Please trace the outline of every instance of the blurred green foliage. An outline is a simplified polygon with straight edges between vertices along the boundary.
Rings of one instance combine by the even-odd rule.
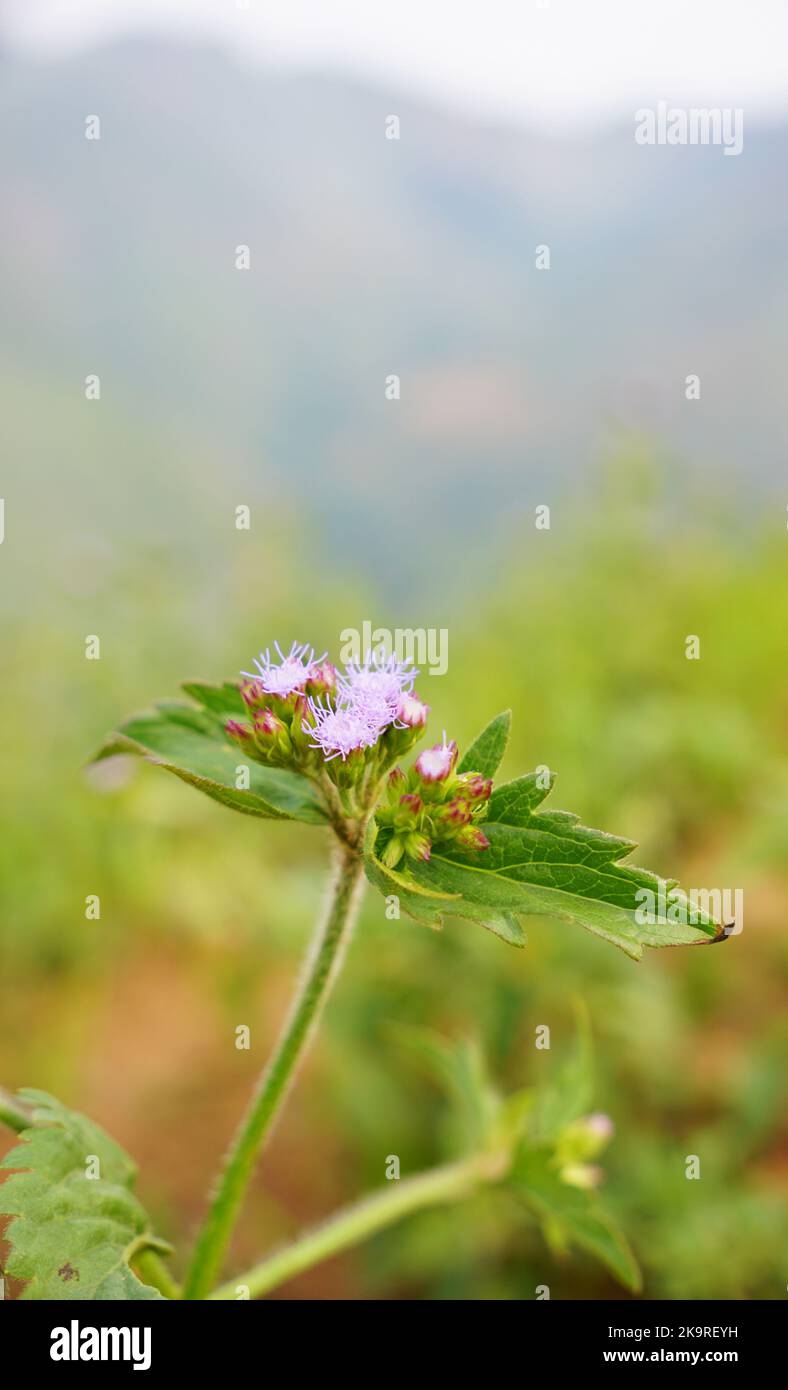
[[[435,1087],[415,1069],[396,1030],[411,1027],[480,1042],[502,1091],[538,1082],[572,1053],[574,998],[585,1000],[595,1040],[595,1108],[611,1114],[617,1133],[605,1156],[604,1203],[623,1227],[643,1267],[646,1297],[784,1297],[788,1142],[784,1105],[788,947],[784,931],[788,832],[788,583],[784,511],[754,517],[683,490],[681,505],[660,495],[661,466],[630,450],[600,474],[584,504],[553,506],[551,530],[537,531],[527,510],[470,554],[442,545],[443,603],[385,601],[347,567],[332,574],[282,506],[241,534],[207,510],[197,538],[138,531],[111,545],[71,536],[67,556],[56,535],[57,518],[43,520],[35,554],[9,530],[0,558],[17,581],[4,589],[0,734],[4,779],[0,867],[3,895],[0,1073],[6,1086],[41,1086],[90,1114],[141,1161],[140,1194],[160,1229],[182,1247],[197,1218],[203,1191],[274,1034],[320,897],[327,850],[321,831],[238,818],[152,769],[116,762],[87,775],[82,764],[119,717],[177,689],[179,679],[230,677],[275,636],[338,649],[340,629],[354,625],[449,626],[449,673],[417,684],[434,710],[430,727],[466,742],[495,711],[511,705],[515,719],[503,777],[546,764],[559,774],[553,799],[591,823],[640,841],[633,859],[691,886],[745,888],[745,931],[720,948],[649,952],[639,966],[581,932],[544,919],[528,921],[528,947],[518,952],[464,921],[437,932],[386,918],[383,900],[369,893],[360,929],[316,1048],[259,1174],[234,1254],[242,1261],[383,1179],[387,1154],[398,1154],[404,1176],[451,1150],[451,1116]],[[462,1209],[428,1212],[287,1287],[284,1296],[530,1299],[546,1283],[554,1297],[626,1297],[590,1257],[552,1255],[511,1197],[488,1191]],[[237,1024],[252,1025],[252,1051],[235,1050]],[[85,637],[101,636],[101,660],[84,660]],[[85,919],[86,895],[100,895],[101,920]],[[686,635],[700,636],[700,661],[685,659]],[[550,1026],[551,1050],[535,1049],[535,1028]],[[685,1179],[686,1155],[700,1156],[700,1180]]]

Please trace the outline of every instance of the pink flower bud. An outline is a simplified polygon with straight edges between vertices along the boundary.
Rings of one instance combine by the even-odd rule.
[[[266,697],[266,692],[261,682],[255,679],[247,679],[241,684],[240,691],[241,697],[245,705],[250,709],[254,709],[265,701]]]
[[[471,801],[480,802],[488,800],[491,794],[493,785],[492,779],[486,779],[479,773],[466,773],[458,779],[464,795]]]
[[[473,851],[479,851],[489,848],[489,841],[485,834],[477,827],[472,825],[466,825],[459,830],[456,839],[456,843],[465,849]]]
[[[453,771],[457,757],[457,745],[455,741],[446,742],[446,736],[444,731],[443,743],[435,745],[421,754],[417,760],[415,766],[420,777],[426,782],[444,781]]]
[[[405,837],[405,849],[408,856],[412,858],[424,861],[429,861],[431,854],[431,845],[429,840],[426,835],[416,832],[412,832]]]
[[[402,725],[409,728],[423,728],[426,724],[430,707],[413,694],[404,692],[399,699],[396,711],[396,720]]]
[[[251,737],[251,732],[246,726],[235,720],[230,719],[226,722],[224,727],[227,735],[232,739],[239,742],[243,742]]]
[[[401,768],[397,766],[392,769],[388,775],[386,783],[386,793],[389,804],[393,807],[398,805],[400,797],[407,785],[407,777]]]
[[[455,797],[445,805],[440,814],[443,820],[454,826],[461,826],[468,825],[472,818],[471,808],[466,800],[462,797]]]
[[[254,718],[254,730],[257,735],[268,738],[276,737],[285,727],[283,721],[268,708],[257,712]]]
[[[312,666],[306,687],[306,691],[309,696],[324,696],[335,693],[337,682],[337,674],[336,669],[330,661],[324,660]]]
[[[394,823],[400,827],[412,830],[416,828],[424,804],[420,796],[415,793],[409,793],[400,797],[399,805],[396,811]]]

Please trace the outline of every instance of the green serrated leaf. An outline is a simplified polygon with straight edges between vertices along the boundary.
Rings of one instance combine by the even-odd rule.
[[[724,938],[723,928],[699,909],[690,914],[688,903],[673,880],[662,880],[645,869],[618,862],[636,847],[632,841],[583,826],[576,815],[564,811],[539,809],[550,790],[536,774],[529,774],[494,789],[483,828],[490,848],[475,854],[435,847],[429,862],[413,861],[395,875],[399,886],[386,890],[400,893],[402,905],[410,915],[433,926],[441,926],[444,912],[476,920],[511,944],[526,944],[518,916],[547,915],[580,925],[623,950],[631,958],[640,960],[644,948],[708,943]],[[382,880],[393,878],[374,855],[374,838],[367,844],[367,875],[383,892]],[[500,736],[489,733],[503,716],[497,716],[473,746],[471,753],[488,738],[500,748]],[[641,890],[653,894],[655,911],[648,915]],[[685,920],[673,921],[683,903]]]
[[[410,874],[386,867],[373,851],[377,829],[372,821],[367,833],[364,863],[367,878],[386,898],[396,894],[401,908],[413,919],[435,930],[443,929],[445,914],[476,922],[512,946],[522,947],[528,943],[525,931],[513,915],[473,903],[463,898],[461,894],[422,887]]]
[[[582,826],[575,814],[527,809],[527,788],[524,795],[502,803],[510,815],[518,815],[516,825],[488,819],[483,827],[490,844],[487,850],[472,855],[438,848],[427,863],[417,862],[409,865],[408,875],[424,890],[459,894],[466,905],[503,914],[548,915],[577,924],[617,946],[636,960],[642,956],[643,947],[694,944],[720,939],[723,930],[704,913],[696,913],[696,924],[671,921],[666,912],[659,913],[660,887],[668,895],[676,886],[638,867],[617,862],[635,846],[630,841]],[[657,911],[644,921],[643,899],[636,895],[645,888],[653,894]]]
[[[639,1267],[625,1238],[594,1193],[566,1184],[552,1165],[551,1149],[544,1147],[534,1148],[524,1143],[519,1148],[508,1180],[520,1198],[540,1218],[547,1240],[556,1250],[573,1245],[584,1249],[601,1261],[621,1284],[633,1292],[639,1291],[642,1283]]]
[[[499,714],[486,726],[467,750],[460,762],[458,768],[458,773],[478,772],[488,779],[494,776],[503,757],[508,740],[511,726],[511,711],[507,710]]]
[[[131,1159],[101,1128],[40,1090],[20,1090],[19,1099],[33,1107],[33,1125],[21,1132],[19,1143],[4,1157],[0,1168],[17,1170],[0,1185],[0,1214],[12,1217],[6,1233],[12,1249],[5,1272],[27,1282],[21,1297],[27,1300],[149,1300],[163,1297],[157,1290],[143,1283],[133,1274],[129,1263],[145,1249],[168,1250],[168,1246],[153,1235],[147,1215],[132,1190],[137,1171]],[[95,1165],[99,1176],[86,1175]]]
[[[325,824],[325,814],[315,788],[307,779],[294,771],[267,767],[249,760],[249,789],[236,788],[237,767],[243,762],[243,754],[228,742],[223,733],[216,697],[206,694],[211,689],[230,689],[202,686],[203,699],[214,701],[214,705],[201,707],[163,700],[154,710],[131,718],[109,737],[92,760],[97,761],[119,753],[130,753],[145,757],[226,806],[252,816],[271,819],[291,819],[313,824]]]

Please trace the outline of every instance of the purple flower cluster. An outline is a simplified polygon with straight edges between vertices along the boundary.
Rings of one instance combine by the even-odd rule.
[[[393,655],[387,657],[378,653],[369,653],[364,663],[350,663],[337,679],[337,687],[334,699],[309,698],[309,707],[312,718],[313,747],[321,749],[327,762],[340,755],[344,761],[353,751],[373,747],[387,728],[419,728],[425,723],[428,709],[412,692],[418,671]]]
[[[378,651],[368,653],[364,662],[351,661],[340,675],[326,656],[316,657],[312,647],[294,641],[287,653],[274,643],[275,660],[267,649],[253,663],[256,670],[245,672],[240,692],[249,720],[228,719],[225,734],[257,761],[298,770],[314,778],[324,764],[334,764],[330,775],[340,793],[362,783],[378,797],[382,780],[387,778],[384,796],[375,813],[381,835],[376,850],[386,867],[393,869],[402,861],[428,861],[435,845],[462,852],[485,850],[490,845],[481,827],[486,815],[493,782],[478,772],[457,773],[457,742],[446,738],[421,753],[407,773],[393,763],[412,748],[426,724],[429,708],[413,690],[418,672],[411,663]]]
[[[253,661],[254,670],[241,672],[245,679],[240,694],[252,718],[251,727],[233,719],[224,726],[229,736],[266,761],[282,762],[292,757],[304,763],[307,749],[319,750],[327,763],[374,747],[386,729],[406,731],[405,743],[411,742],[425,724],[429,708],[412,691],[418,671],[409,662],[377,652],[369,653],[364,662],[351,662],[340,676],[324,654],[318,658],[310,645],[294,642],[286,653],[274,642],[274,659],[269,648]]]
[[[344,761],[352,752],[374,746],[385,726],[370,715],[369,711],[342,700],[337,696],[334,701],[328,696],[325,701],[319,698],[309,698],[309,709],[312,722],[304,726],[311,737],[311,746],[322,751],[327,762],[339,756]]]

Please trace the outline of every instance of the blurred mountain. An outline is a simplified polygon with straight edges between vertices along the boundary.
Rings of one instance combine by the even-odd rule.
[[[768,496],[784,477],[788,428],[783,408],[788,297],[788,129],[747,129],[739,158],[715,148],[639,147],[631,125],[573,140],[478,123],[390,91],[319,75],[292,76],[242,65],[212,47],[137,39],[42,65],[5,53],[0,62],[0,293],[4,305],[0,336],[7,506],[47,511],[52,537],[81,525],[100,547],[130,527],[186,545],[207,517],[249,501],[272,529],[295,515],[322,532],[320,559],[335,556],[402,589],[468,568],[467,544],[536,505],[584,487],[599,453],[621,428],[653,432],[680,473],[699,470],[712,494],[726,488]],[[701,400],[686,401],[683,381],[690,372],[701,376]],[[101,402],[84,401],[87,374],[101,375]],[[451,526],[456,539],[430,555],[428,542]],[[101,140],[84,138],[89,115],[100,116]],[[251,269],[235,269],[236,247],[249,246]],[[401,378],[401,399],[386,400],[385,379]],[[387,115],[400,119],[400,140],[385,139]],[[550,270],[536,269],[536,247],[550,248]]]

